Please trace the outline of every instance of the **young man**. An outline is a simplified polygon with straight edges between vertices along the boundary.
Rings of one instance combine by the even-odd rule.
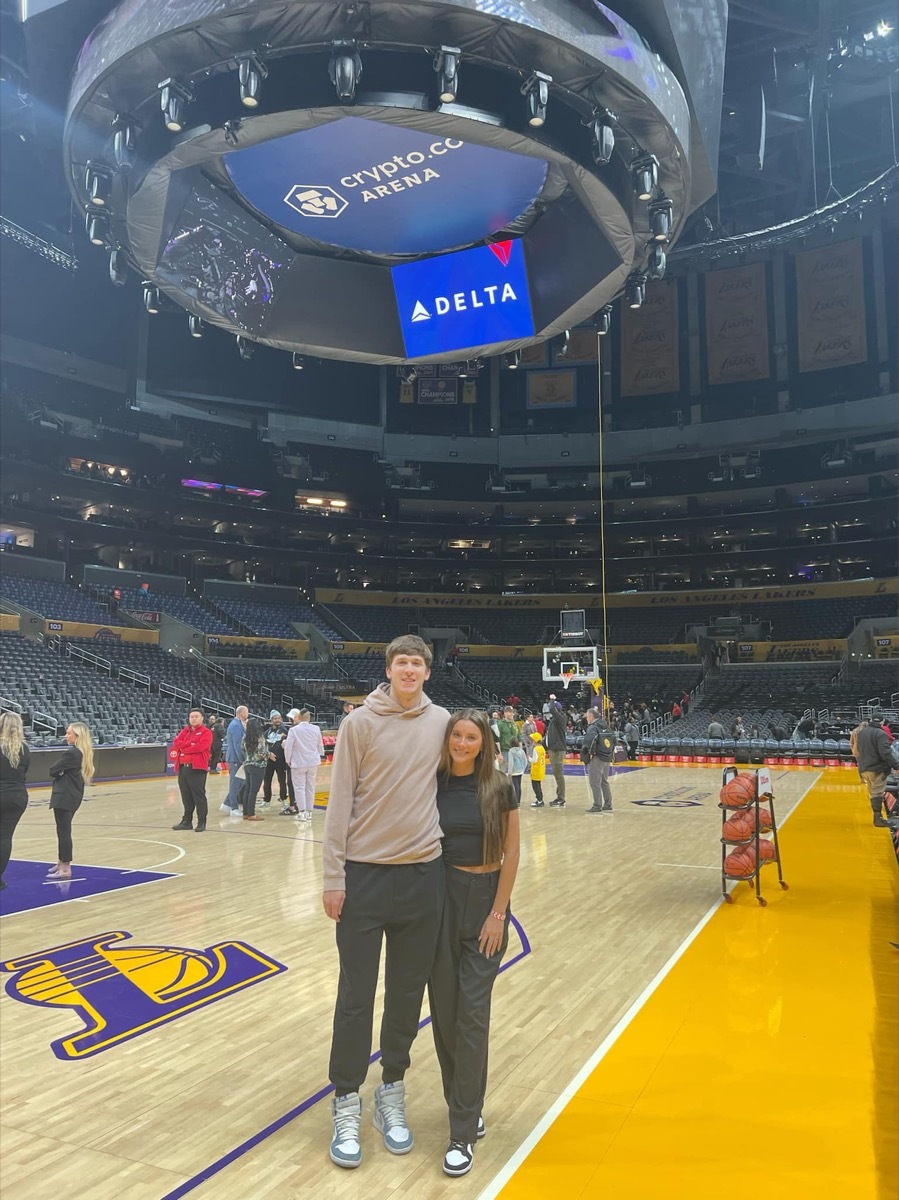
[[[509,752],[512,739],[519,740],[519,730],[514,718],[514,710],[510,705],[503,709],[501,717],[497,723],[497,730],[499,738],[499,750],[503,758],[504,769],[509,775]]]
[[[304,822],[312,819],[314,804],[316,773],[325,754],[320,727],[311,722],[311,715],[307,709],[300,710],[292,709],[287,716],[296,722],[291,726],[284,744],[284,756],[292,777],[298,817]]]
[[[591,708],[586,714],[587,727],[582,744],[581,759],[587,766],[587,775],[592,797],[592,806],[585,811],[588,813],[613,812],[612,795],[609,783],[609,770],[614,756],[615,736],[610,727],[596,710]]]
[[[178,781],[183,807],[183,816],[181,822],[172,828],[176,830],[188,830],[193,828],[193,817],[195,810],[197,818],[196,832],[202,832],[206,830],[207,813],[206,783],[213,737],[212,730],[205,724],[202,709],[190,709],[187,725],[175,736],[171,753],[178,775]]]
[[[243,785],[243,780],[237,777],[237,771],[244,761],[242,743],[249,714],[246,705],[236,707],[235,716],[226,729],[224,755],[229,771],[229,786],[226,798],[221,806],[221,810],[235,816],[241,816],[239,796]]]
[[[556,793],[554,800],[550,802],[550,807],[564,808],[566,794],[564,772],[564,762],[567,746],[567,721],[561,705],[558,701],[551,698],[551,708],[544,738],[546,749],[551,763]]]
[[[353,1168],[361,1164],[361,1088],[367,1073],[371,1051],[373,1012],[383,938],[387,941],[384,1012],[380,1032],[383,1080],[374,1095],[374,1121],[391,1153],[404,1154],[412,1149],[414,1137],[406,1125],[404,1075],[410,1063],[410,1047],[417,1033],[424,990],[433,963],[444,899],[444,872],[436,800],[437,766],[450,714],[422,693],[433,660],[429,647],[417,636],[402,636],[386,647],[387,679],[340,726],[333,761],[323,847],[323,907],[335,923],[340,969],[329,1073],[335,1090],[330,1158],[338,1166]]]
[[[263,781],[263,794],[262,805],[271,803],[273,780],[277,774],[280,801],[282,806],[288,804],[288,796],[286,780],[287,768],[284,751],[284,743],[288,730],[284,724],[282,714],[277,710],[271,710],[268,728],[265,735],[268,746],[268,758]]]

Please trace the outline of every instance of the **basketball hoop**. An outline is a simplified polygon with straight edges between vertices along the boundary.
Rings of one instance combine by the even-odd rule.
[[[574,678],[575,672],[573,671],[563,671],[561,675],[565,690],[568,690],[570,682]]]

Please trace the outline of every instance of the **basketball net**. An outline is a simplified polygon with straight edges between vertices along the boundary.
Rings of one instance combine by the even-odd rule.
[[[574,671],[562,672],[563,687],[564,685],[565,690],[568,690],[570,682],[573,678],[575,673]]]

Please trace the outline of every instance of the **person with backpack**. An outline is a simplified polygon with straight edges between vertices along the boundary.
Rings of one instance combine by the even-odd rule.
[[[612,812],[612,796],[609,780],[609,769],[614,756],[615,736],[603,718],[597,715],[595,710],[591,709],[587,714],[587,730],[584,736],[580,756],[582,761],[587,767],[587,776],[594,803],[585,811],[589,813]]]
[[[859,775],[867,790],[875,827],[886,827],[888,822],[883,815],[883,808],[886,783],[893,766],[889,740],[883,729],[864,720],[850,733],[850,748],[856,763]]]

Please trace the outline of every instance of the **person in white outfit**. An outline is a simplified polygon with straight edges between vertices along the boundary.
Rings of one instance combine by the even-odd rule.
[[[287,715],[294,723],[289,731],[284,744],[285,760],[290,768],[299,820],[311,821],[314,804],[316,775],[318,768],[325,755],[321,729],[312,723],[309,711],[292,709]]]

